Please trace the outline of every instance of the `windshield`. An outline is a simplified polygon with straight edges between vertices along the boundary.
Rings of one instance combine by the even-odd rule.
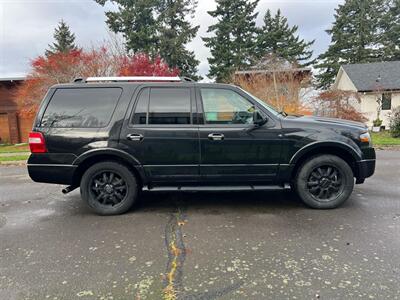
[[[277,116],[281,114],[277,109],[270,105],[266,103],[260,99],[246,91],[246,90],[239,88],[253,99],[255,100],[261,105],[274,115]]]

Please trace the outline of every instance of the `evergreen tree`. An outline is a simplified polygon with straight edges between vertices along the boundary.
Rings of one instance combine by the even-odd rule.
[[[208,31],[215,36],[203,38],[206,45],[211,51],[212,57],[208,59],[210,67],[209,77],[215,78],[217,82],[225,82],[229,80],[233,71],[240,69],[249,65],[255,48],[255,37],[256,29],[255,20],[258,14],[254,12],[259,0],[252,1],[244,0],[216,0],[217,6],[216,10],[208,12],[212,17],[218,20],[217,24],[209,26]]]
[[[317,65],[315,67],[320,70],[316,77],[319,88],[329,88],[333,82],[341,65],[346,64],[374,62],[382,59],[382,47],[379,36],[380,17],[382,16],[382,0],[348,0],[336,9],[335,18],[332,29],[326,31],[331,37],[331,43],[327,51],[319,56]]]
[[[311,65],[310,57],[311,58],[314,52],[309,48],[314,44],[314,40],[310,42],[307,42],[299,37],[297,33],[298,29],[298,26],[289,27],[287,18],[282,15],[279,9],[274,17],[273,17],[270,10],[268,9],[264,17],[264,24],[260,30],[257,39],[257,47],[256,52],[258,59],[262,58],[268,55],[272,54],[278,57],[283,58],[292,63],[297,63],[303,66]]]
[[[384,14],[381,20],[381,41],[384,46],[383,49],[383,53],[385,60],[400,60],[400,0],[386,0],[384,8]]]
[[[186,19],[187,15],[193,15],[197,5],[197,1],[191,0],[162,0],[159,9],[160,13],[158,18],[159,30],[159,55],[166,60],[170,67],[176,67],[181,70],[181,75],[190,77],[198,81],[197,70],[199,62],[195,57],[194,52],[187,49],[186,46],[197,34],[199,26],[192,26],[190,22]]]
[[[77,48],[74,42],[75,42],[75,36],[70,30],[69,26],[62,20],[61,19],[58,26],[55,30],[54,35],[53,34],[55,41],[52,45],[49,45],[49,49],[45,52],[46,56],[48,56],[55,53],[66,53]]]
[[[154,56],[158,54],[158,45],[157,28],[156,11],[159,5],[159,0],[109,0],[118,5],[118,10],[106,12],[108,27],[115,33],[122,33],[126,41],[126,49],[135,53],[142,52]],[[94,0],[98,3],[104,6],[108,0]]]

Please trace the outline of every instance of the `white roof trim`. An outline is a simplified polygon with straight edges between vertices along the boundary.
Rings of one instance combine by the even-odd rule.
[[[14,77],[0,77],[0,81],[22,81],[26,79],[26,77],[24,76],[16,76]]]

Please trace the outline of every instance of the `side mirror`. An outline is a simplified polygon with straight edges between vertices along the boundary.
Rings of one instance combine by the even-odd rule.
[[[267,123],[268,121],[268,119],[263,117],[259,111],[257,110],[256,109],[253,113],[253,121],[254,125],[255,125],[259,127]]]

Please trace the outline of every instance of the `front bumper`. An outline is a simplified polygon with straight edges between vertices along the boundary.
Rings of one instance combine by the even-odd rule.
[[[368,178],[372,176],[375,172],[376,163],[376,159],[369,159],[365,160],[359,161],[356,163],[357,176],[357,180],[356,183],[359,184],[364,182],[366,178]]]

